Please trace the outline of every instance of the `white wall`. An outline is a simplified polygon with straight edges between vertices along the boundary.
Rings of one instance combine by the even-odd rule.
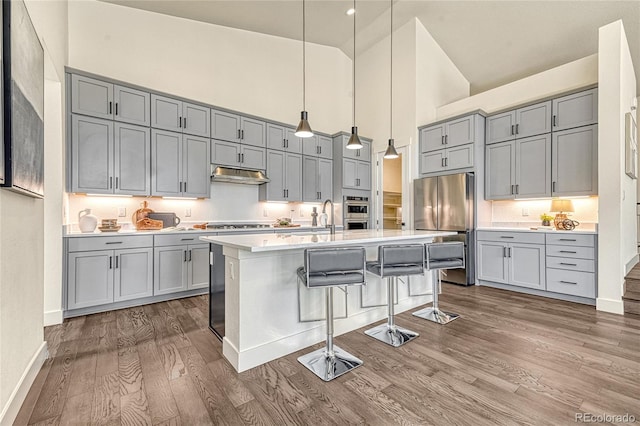
[[[598,84],[598,55],[595,54],[525,78],[440,107],[437,111],[437,120],[443,119],[479,109],[489,113],[513,107],[542,98],[551,96],[590,85]]]
[[[2,190],[0,194],[0,389],[0,424],[11,424],[43,359],[44,243],[46,236],[44,207],[47,202],[8,191]],[[45,79],[56,81],[62,75],[67,55],[66,29],[67,25],[67,3],[60,1],[28,1],[26,5],[45,50]],[[60,136],[52,137],[52,128],[60,128],[61,122],[51,123],[45,110],[45,146],[49,149],[51,144],[62,147]],[[62,105],[62,99],[54,94],[54,99],[47,98],[44,105]],[[53,195],[47,179],[45,175],[45,198]],[[51,96],[48,90],[45,96]],[[48,162],[45,158],[45,170]],[[59,191],[54,196],[61,196]]]
[[[622,292],[626,265],[632,262],[637,253],[636,240],[637,227],[636,216],[636,183],[626,176],[625,171],[624,125],[625,113],[630,112],[632,99],[636,96],[636,83],[634,70],[622,21],[617,21],[599,29],[599,126],[598,130],[599,146],[599,180],[598,185],[600,201],[599,216],[608,219],[601,222],[599,227],[598,286],[597,309],[621,314],[623,313]]]
[[[96,1],[69,2],[69,63],[72,67],[203,102],[296,125],[302,106],[302,51],[301,42],[293,40],[198,22]],[[351,129],[351,60],[337,48],[307,44],[307,108],[312,129],[329,133]]]

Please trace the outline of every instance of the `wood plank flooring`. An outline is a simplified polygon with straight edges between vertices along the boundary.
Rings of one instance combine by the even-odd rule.
[[[520,424],[543,425],[573,424],[576,413],[623,415],[629,413],[640,422],[640,316],[620,316],[597,312],[592,307],[483,287],[464,288],[445,284],[441,305],[463,317],[443,327],[411,316],[409,312],[397,315],[397,324],[419,332],[421,337],[395,350],[364,335],[362,329],[337,337],[335,343],[364,360],[364,366],[325,384],[297,362],[297,357],[323,345],[316,345],[238,375],[221,354],[221,344],[207,328],[207,297],[202,296],[75,318],[45,329],[50,354],[30,391],[15,423],[19,425],[34,424],[69,425],[83,424],[162,425],[332,425],[336,424],[407,425],[503,425]]]

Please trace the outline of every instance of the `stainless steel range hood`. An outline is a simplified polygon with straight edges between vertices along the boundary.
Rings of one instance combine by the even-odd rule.
[[[213,170],[211,178],[212,182],[223,182],[256,185],[270,182],[270,178],[269,180],[262,171],[256,170],[238,169],[218,166]]]

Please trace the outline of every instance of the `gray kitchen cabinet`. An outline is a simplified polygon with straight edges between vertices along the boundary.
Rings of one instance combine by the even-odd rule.
[[[597,183],[598,179],[597,161],[598,151],[598,125],[591,125],[552,133],[552,170],[551,174],[552,186],[552,196],[573,196],[596,195],[598,191]]]
[[[240,129],[241,143],[244,145],[249,145],[264,148],[266,147],[266,123],[263,121],[246,117],[241,117],[241,125]]]
[[[564,96],[553,100],[553,110],[552,127],[554,132],[582,126],[596,124],[598,120],[598,90],[596,88]]]
[[[114,135],[113,137],[114,125],[113,121],[94,118],[74,114],[72,118],[71,141],[71,192],[86,193],[109,194],[113,193]]]
[[[184,291],[205,288],[209,286],[209,248],[208,244],[196,244],[188,245],[157,247],[154,248],[154,271],[153,294],[158,295],[167,294]]]
[[[260,200],[273,201],[302,201],[303,196],[302,192],[303,178],[303,164],[302,155],[273,150],[267,150],[267,175],[269,176],[270,182],[259,187],[259,196]]]
[[[343,158],[348,158],[357,159],[363,161],[371,161],[371,146],[370,142],[361,139],[362,147],[361,149],[350,149],[346,148],[349,138],[349,136],[343,136]]]
[[[211,138],[223,141],[232,142],[240,142],[240,137],[241,119],[239,115],[223,111],[212,109],[211,112]]]
[[[526,287],[545,290],[545,244],[526,244],[510,243],[508,246],[509,284],[522,287]]]
[[[333,171],[333,161],[316,157],[304,156],[303,163],[303,190],[302,201],[307,202],[320,202],[326,199],[331,199],[333,183],[332,179]]]
[[[154,273],[153,294],[156,295],[168,294],[187,290],[188,274],[189,265],[188,264],[188,246],[182,246],[154,247]]]
[[[490,144],[513,140],[551,132],[552,116],[551,112],[552,104],[550,101],[540,103],[524,107],[511,111],[487,117],[486,138],[486,144]]]
[[[509,272],[506,254],[507,248],[507,243],[503,243],[490,241],[478,241],[478,262],[477,267],[479,280],[483,280],[500,283],[507,283],[509,279]]]
[[[113,85],[114,95],[114,103],[113,112],[114,120],[142,126],[149,126],[151,114],[150,107],[150,93],[120,85]]]
[[[295,130],[293,129],[273,124],[267,122],[267,148],[301,154],[302,152],[302,146],[301,139],[294,135]]]
[[[150,194],[150,152],[149,129],[143,127],[121,123],[114,123],[109,120],[98,119],[74,114],[72,118],[71,141],[71,192],[84,193],[137,195],[144,196]]]
[[[113,301],[117,302],[152,296],[153,294],[153,248],[142,248],[119,250],[114,250],[114,288]]]
[[[207,107],[185,102],[172,98],[153,94],[151,97],[151,127],[153,128],[188,134],[205,137],[209,137],[211,133],[210,124],[210,109]]]
[[[357,188],[357,167],[358,161],[350,159],[343,158],[342,166],[343,184],[343,188]]]
[[[357,161],[357,188],[364,190],[371,190],[371,162]]]
[[[474,167],[474,144],[468,144],[459,146],[421,153],[420,162],[420,170],[421,174],[440,172],[450,170]]]
[[[314,135],[311,137],[305,138],[301,138],[302,140],[303,154],[306,156],[318,156],[318,140],[317,142],[318,135]]]
[[[209,160],[210,156],[209,149],[210,143],[209,139],[152,129],[152,153],[151,172],[152,195],[161,196],[186,197],[209,197],[210,191],[210,165]]]
[[[195,197],[208,198],[210,195],[210,139],[188,135],[182,135],[183,160],[182,171],[182,195],[186,197]]]
[[[551,195],[551,134],[545,134],[508,142],[486,145],[486,168],[485,199],[490,200],[547,197]]]
[[[329,159],[333,159],[333,142],[331,138],[316,134],[309,138],[303,138],[302,142],[303,148],[303,154],[307,156],[314,156]]]
[[[151,153],[150,132],[150,128],[131,125],[127,124],[115,123],[114,138],[115,136],[114,167],[114,183],[113,194],[120,194],[145,196],[150,195],[151,185]]]
[[[229,166],[240,167],[240,158],[241,144],[234,142],[230,142],[212,139],[211,142],[211,163],[215,165]]]
[[[267,149],[249,145],[241,145],[240,155],[241,161],[241,167],[256,170],[266,170],[266,150]]]
[[[476,140],[476,115],[470,115],[432,126],[420,129],[420,152],[423,153],[450,147],[474,143]]]
[[[105,304],[113,302],[114,298],[113,250],[106,250],[102,251],[78,252],[68,253],[67,274],[68,279],[67,292],[67,309],[75,309]]]
[[[113,84],[76,74],[71,74],[71,113],[87,115],[98,118],[109,119],[113,119]]]

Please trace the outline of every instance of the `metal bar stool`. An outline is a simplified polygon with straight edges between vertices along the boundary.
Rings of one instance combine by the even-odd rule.
[[[446,324],[458,318],[458,314],[441,311],[438,304],[439,294],[441,283],[441,270],[448,269],[465,268],[464,243],[460,242],[447,242],[445,243],[431,243],[425,244],[426,260],[426,270],[432,271],[433,287],[433,303],[432,307],[423,309],[415,312],[412,315],[441,324]]]
[[[338,347],[333,345],[333,288],[337,286],[358,285],[365,285],[365,269],[366,255],[364,247],[312,249],[305,250],[305,265],[297,269],[297,276],[309,288],[325,287],[326,304],[326,322],[327,334],[325,347],[300,357],[298,361],[324,381],[329,381],[363,364],[363,361]]]
[[[378,260],[373,262],[367,262],[367,271],[387,280],[387,295],[388,317],[386,323],[365,331],[366,334],[394,347],[398,347],[416,338],[419,334],[410,330],[399,327],[395,324],[393,296],[397,285],[398,276],[424,275],[424,246],[420,244],[411,244],[409,245],[395,245],[379,246],[378,253]]]

